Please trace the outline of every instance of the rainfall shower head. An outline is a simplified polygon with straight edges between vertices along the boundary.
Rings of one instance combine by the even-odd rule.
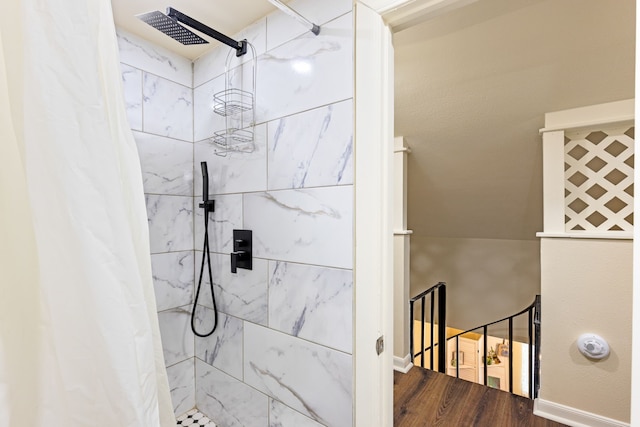
[[[237,41],[170,7],[168,7],[166,15],[158,11],[149,12],[136,16],[141,20],[181,43],[185,45],[204,44],[209,42],[187,29],[178,23],[179,22],[188,26],[227,45],[236,50],[236,56],[243,56],[247,51],[247,40]]]
[[[208,44],[209,42],[177,23],[177,20],[173,19],[159,11],[153,11],[144,14],[136,15],[136,17],[153,27],[184,45],[204,44]]]

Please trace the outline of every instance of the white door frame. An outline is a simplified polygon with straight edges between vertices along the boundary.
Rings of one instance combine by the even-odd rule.
[[[391,26],[411,25],[430,15],[440,14],[476,0],[355,0],[354,5],[355,39],[355,208],[355,245],[354,278],[355,295],[354,316],[355,329],[354,354],[354,425],[361,427],[391,427],[393,423],[393,276],[393,139],[394,60],[391,33]],[[376,340],[383,336],[385,349],[379,356],[376,351]]]
[[[392,368],[393,344],[393,242],[392,211],[393,107],[393,55],[390,31],[378,13],[357,1],[354,8],[355,34],[355,141],[354,145],[355,193],[355,249],[354,272],[355,303],[354,310],[355,333],[354,350],[354,425],[361,427],[381,427],[393,425],[393,372]],[[379,354],[376,344],[379,338],[384,339],[384,350]]]
[[[355,249],[354,272],[354,425],[358,427],[391,427],[393,423],[393,276],[393,136],[394,62],[391,26],[413,23],[430,15],[439,14],[476,0],[355,0],[354,5],[355,47],[354,71],[355,107],[354,157],[355,163],[355,224],[354,241]],[[384,338],[384,350],[378,355],[376,344],[378,338]]]

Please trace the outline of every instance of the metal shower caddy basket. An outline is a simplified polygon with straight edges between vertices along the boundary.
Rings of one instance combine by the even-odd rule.
[[[256,93],[256,74],[257,64],[255,47],[244,39],[241,43],[246,43],[252,55],[251,59],[232,69],[233,49],[228,53],[225,64],[225,90],[215,93],[213,97],[213,110],[215,114],[225,117],[225,129],[215,132],[212,140],[215,146],[215,154],[223,156],[230,152],[253,152],[255,147],[254,140]],[[244,85],[246,64],[250,64],[250,83]],[[239,84],[233,82],[235,76],[239,76]]]

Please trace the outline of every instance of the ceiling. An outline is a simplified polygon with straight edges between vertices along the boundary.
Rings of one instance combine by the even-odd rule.
[[[547,112],[634,97],[634,60],[635,0],[608,2],[592,0],[479,0],[466,6],[395,33],[395,134],[404,137],[413,151],[409,157],[408,222],[416,235],[442,237],[535,240],[535,233],[542,230],[542,175],[540,129]],[[275,10],[268,0],[216,0],[215,6],[201,0],[173,0],[169,3],[152,0],[111,0],[116,26],[190,59],[195,59],[217,44],[213,39],[210,45],[184,46],[137,19],[134,15],[171,6],[215,29],[232,37],[247,26]]]
[[[136,18],[136,15],[147,12],[157,10],[165,12],[167,7],[170,6],[214,29],[228,36],[232,37],[243,29],[276,9],[268,0],[217,0],[213,1],[191,0],[112,0],[112,6],[115,26],[192,60],[200,56],[219,44],[215,40],[203,35],[211,44],[185,46],[167,36]]]
[[[634,97],[635,5],[633,0],[606,2],[599,0],[481,0],[470,5],[394,34],[395,56],[395,135],[403,136],[412,150],[408,160],[408,225],[417,236],[527,240],[535,238],[535,233],[542,230],[542,165],[540,128],[544,127],[544,113]]]

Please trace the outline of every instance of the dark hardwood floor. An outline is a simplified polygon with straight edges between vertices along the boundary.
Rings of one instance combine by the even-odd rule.
[[[533,401],[522,397],[417,367],[413,367],[407,374],[394,372],[394,427],[416,427],[420,426],[459,427],[567,427],[562,424],[533,415]]]

